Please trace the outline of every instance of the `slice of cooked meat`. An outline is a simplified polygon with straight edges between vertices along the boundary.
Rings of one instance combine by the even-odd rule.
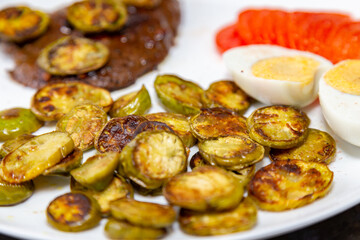
[[[33,41],[22,45],[18,45],[13,43],[3,43],[5,50],[12,56],[16,63],[15,68],[9,73],[14,80],[26,86],[34,88],[39,88],[50,82],[63,81],[82,81],[86,83],[111,90],[123,88],[132,84],[140,76],[154,69],[166,56],[173,43],[180,20],[180,8],[177,0],[163,0],[159,7],[153,9],[137,8],[132,6],[128,6],[129,19],[124,28],[118,32],[114,33],[107,33],[85,36],[95,40],[100,41],[109,47],[111,53],[109,62],[103,67],[97,70],[83,74],[71,76],[53,76],[38,67],[36,61],[39,53],[44,46],[60,37],[68,35],[83,36],[82,33],[70,27],[66,20],[66,10],[62,9],[52,14],[51,15],[51,22],[48,31],[39,38]]]

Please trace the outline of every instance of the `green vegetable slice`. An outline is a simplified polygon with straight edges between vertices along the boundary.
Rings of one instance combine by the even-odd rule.
[[[39,89],[32,98],[31,107],[31,111],[40,119],[46,121],[51,121],[58,120],[72,110],[75,106],[87,103],[94,104],[103,108],[106,113],[109,110],[113,102],[109,91],[80,82],[61,82],[49,84]]]
[[[108,152],[106,153],[98,154],[87,159],[85,163],[78,168],[74,169],[70,172],[71,176],[78,182],[83,185],[89,188],[97,191],[101,191],[105,189],[109,184],[113,178],[115,169],[117,169],[119,162],[119,154],[115,152]]]
[[[36,117],[29,109],[23,108],[13,108],[1,111],[0,112],[0,141],[4,141],[9,140],[21,135],[25,134],[29,134],[36,131],[41,127],[42,127],[44,123],[36,118]]]
[[[145,115],[146,118],[150,121],[156,121],[166,123],[182,140],[185,145],[186,146],[190,148],[196,144],[197,140],[193,135],[190,130],[190,124],[188,119],[185,115],[181,114],[162,112],[158,113],[154,113]]]
[[[172,177],[186,170],[187,164],[187,152],[181,140],[177,135],[164,131],[147,131],[139,134],[129,143],[125,146],[121,153],[120,158],[121,171],[123,171],[127,177],[144,188],[151,189],[157,189]]]
[[[35,187],[33,181],[30,181],[17,184],[11,184],[5,181],[0,178],[0,206],[4,206],[15,205],[20,203],[26,200],[31,197],[34,191]]]
[[[110,218],[106,224],[105,227],[105,234],[106,234],[108,238],[115,239],[130,239],[134,240],[139,239],[158,239],[162,237],[164,237],[167,232],[165,228],[155,228],[145,227],[133,225],[124,221],[121,221]]]
[[[244,191],[242,184],[231,174],[225,170],[218,167],[210,166],[200,166],[202,167],[197,167],[191,172],[180,174],[170,179],[165,185],[163,189],[163,194],[170,204],[179,206],[183,208],[190,209],[196,211],[220,211],[236,207],[242,199]]]
[[[182,79],[176,76],[172,75],[160,75],[155,79],[154,85],[157,95],[164,106],[172,112],[188,115],[192,115],[198,113],[202,107],[201,97],[203,93],[203,89],[195,83],[188,81]]]
[[[110,53],[108,48],[100,42],[97,42],[87,38],[66,36],[55,41],[46,46],[40,53],[37,60],[37,64],[45,71],[53,75],[60,75],[60,76],[81,74],[98,69],[105,65],[109,58]]]
[[[0,166],[3,172],[2,177],[4,180],[10,183],[19,183],[31,180],[43,173],[47,169],[53,166],[59,162],[70,153],[74,150],[74,145],[73,141],[67,133],[57,132],[51,132],[42,135],[36,136],[5,156],[1,162]]]
[[[8,140],[5,142],[3,144],[0,149],[0,158],[2,158],[6,156],[9,153],[25,143],[32,138],[36,136],[28,134],[25,134],[14,138],[15,139]]]
[[[46,31],[49,24],[49,16],[43,12],[36,10],[30,8],[25,6],[18,6],[14,7],[10,7],[0,10],[0,38],[4,40],[17,42],[19,43],[36,38],[42,34]]]
[[[243,114],[250,106],[250,100],[249,96],[232,81],[219,81],[211,84],[207,90],[205,91],[202,99],[205,106],[209,108],[220,107],[226,108],[239,114]]]
[[[313,161],[320,162],[328,164],[333,161],[335,157],[336,149],[336,143],[332,136],[325,132],[315,129],[309,129],[309,133],[305,140],[300,146],[288,149],[271,149],[269,155],[270,159],[274,161],[285,160],[294,160]]]
[[[229,110],[222,108],[203,108],[200,113],[194,116],[190,119],[190,129],[194,136],[200,140],[212,139],[214,138],[227,136],[238,135],[247,135],[246,119],[242,116],[235,114]]]
[[[115,200],[129,197],[133,198],[133,189],[131,185],[123,177],[115,176],[106,188],[102,191],[96,191],[88,188],[84,186],[79,183],[73,178],[71,178],[70,187],[72,192],[83,192],[88,194],[94,198],[98,203],[100,207],[100,210],[103,216],[110,216],[110,203]]]
[[[273,106],[268,106],[257,109],[247,118],[247,126],[250,137],[255,141],[265,146],[282,149],[291,148],[300,145],[305,139],[308,133],[308,128],[310,121],[305,113],[297,109],[290,106],[285,106],[275,105]]]
[[[68,113],[59,120],[56,126],[57,130],[67,132],[74,141],[76,147],[83,151],[87,150],[93,147],[96,134],[103,128],[107,121],[107,115],[105,111],[101,107],[91,104],[84,104],[82,105],[76,106]]]
[[[67,8],[67,20],[77,29],[85,33],[95,33],[105,31],[115,31],[121,29],[126,22],[127,18],[127,10],[125,6],[121,1],[99,0],[93,0],[89,1],[82,1],[76,2],[71,5]]]
[[[55,228],[62,231],[71,232],[77,232],[92,228],[96,226],[101,219],[101,215],[99,211],[99,207],[95,199],[83,193],[75,192],[67,193],[60,196],[51,201],[47,208],[46,213],[47,218],[48,222]]]
[[[243,231],[248,230],[255,226],[257,219],[257,209],[255,204],[249,198],[245,198],[238,206],[232,209],[226,211],[218,212],[205,212],[203,213],[185,209],[181,209],[179,217],[180,228],[185,232],[192,235],[204,236],[221,235]]]
[[[110,151],[117,152],[121,152],[125,145],[129,143],[133,138],[136,130],[139,124],[147,121],[147,119],[141,116],[134,115],[130,115],[124,117],[114,118],[109,121],[98,134],[95,139],[94,147],[100,152],[105,152]]]
[[[132,224],[145,227],[150,227],[159,228],[171,226],[176,219],[176,213],[174,209],[170,206],[147,202],[142,202],[131,199],[125,198],[114,201],[110,204],[111,214],[115,219],[120,220],[124,220]]]
[[[130,93],[120,97],[115,101],[114,102],[110,111],[109,110],[109,114],[112,118],[117,117],[121,117],[129,115],[142,115],[144,114],[150,109],[151,105],[151,99],[149,94],[147,90],[144,85],[143,85],[141,89],[138,91]]]
[[[263,146],[259,144],[247,137],[243,136],[228,136],[226,137],[220,137],[216,139],[208,140],[203,141],[198,144],[200,154],[206,161],[212,165],[217,165],[225,168],[231,170],[236,170],[241,169],[247,166],[252,165],[262,160],[264,156],[265,150]]]
[[[74,151],[69,154],[54,166],[47,169],[43,172],[43,175],[51,175],[64,176],[68,176],[70,175],[70,171],[76,168],[80,167],[83,157],[83,153],[80,149],[76,148],[75,147]]]

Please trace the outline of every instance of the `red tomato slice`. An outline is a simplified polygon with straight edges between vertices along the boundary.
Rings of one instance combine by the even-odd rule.
[[[253,19],[253,14],[254,14],[256,10],[248,10],[241,12],[238,16],[238,20],[236,24],[237,30],[238,33],[240,38],[245,45],[254,43],[253,41],[252,28],[251,30],[250,24]]]
[[[219,31],[216,35],[215,41],[218,48],[218,49],[221,53],[231,48],[242,45],[242,42],[237,31],[237,27],[236,24],[234,24],[226,26]]]

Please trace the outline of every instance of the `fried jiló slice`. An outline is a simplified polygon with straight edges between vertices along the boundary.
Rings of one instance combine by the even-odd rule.
[[[138,7],[150,8],[154,8],[158,6],[161,2],[165,0],[123,0],[123,2],[127,5],[132,5]]]
[[[256,206],[250,198],[244,198],[238,206],[233,209],[228,210],[219,212],[198,212],[190,210],[185,209],[181,209],[179,214],[179,218],[180,228],[185,232],[192,235],[205,236],[222,235],[237,232],[248,230],[252,228],[256,224],[257,218],[257,210]]]
[[[149,94],[147,90],[144,85],[143,85],[141,89],[139,91],[133,92],[130,93],[120,97],[115,101],[114,102],[109,112],[109,115],[113,118],[117,117],[121,117],[129,115],[142,115],[144,114],[150,109],[151,105],[151,99]]]
[[[0,178],[0,206],[4,206],[15,205],[20,203],[26,200],[31,197],[34,191],[35,187],[33,181],[29,181],[17,184],[12,184],[5,181]]]
[[[125,146],[120,155],[120,161],[119,172],[123,172],[126,176],[139,185],[148,189],[155,189],[161,186],[172,177],[186,170],[187,164],[187,152],[183,143],[179,137],[172,133],[164,131],[145,131],[136,136],[132,141]]]
[[[102,191],[96,191],[88,188],[84,186],[79,183],[73,178],[70,179],[70,188],[72,192],[83,192],[91,196],[98,202],[102,216],[106,217],[110,215],[110,203],[115,200],[129,197],[132,198],[134,192],[132,187],[123,177],[115,176],[114,177],[107,187]]]
[[[2,175],[1,177],[6,181],[10,183],[19,183],[31,180],[43,173],[47,169],[53,166],[59,162],[70,153],[74,150],[74,145],[73,141],[67,133],[57,132],[52,132],[37,136],[36,136],[5,156],[1,162]]]
[[[86,73],[101,68],[108,61],[110,53],[108,48],[100,42],[97,42],[93,40],[81,37],[72,37],[66,36],[55,41],[46,46],[40,53],[37,59],[38,66],[47,72],[53,75],[58,75],[62,76]]]
[[[104,229],[105,231],[106,236],[111,239],[147,239],[157,239],[161,238],[165,236],[167,232],[166,228],[158,228],[144,227],[131,224],[125,221],[120,221],[113,218],[110,218],[107,222]]]
[[[254,200],[261,209],[272,211],[280,211],[297,208],[310,203],[319,198],[324,196],[329,192],[333,178],[333,173],[325,164],[316,162],[307,162],[299,160],[290,160],[288,161],[276,161],[258,170],[250,183],[248,189],[249,196]]]
[[[18,6],[2,9],[0,12],[0,37],[2,40],[13,41],[19,43],[36,38],[42,34],[46,31],[49,24],[49,16],[43,12],[36,10],[32,10],[31,8],[24,6]]]
[[[160,101],[169,111],[186,115],[191,115],[195,114],[199,112],[203,105],[201,101],[201,97],[203,93],[203,89],[195,83],[181,79],[180,77],[173,75],[158,75],[154,83],[155,90]]]
[[[199,113],[190,118],[190,128],[193,135],[200,140],[204,140],[227,136],[238,135],[243,135],[247,133],[246,120],[243,116],[240,116],[234,113],[227,109],[221,108],[203,108]]]
[[[78,182],[88,188],[92,189],[96,191],[103,191],[109,184],[113,178],[115,169],[117,169],[119,162],[119,153],[115,152],[107,152],[105,153],[97,154],[87,159],[79,168],[73,169],[70,173],[73,178]]]
[[[95,137],[97,134],[107,122],[107,115],[105,111],[100,107],[96,105],[92,104],[82,104],[75,107],[71,110],[59,120],[56,126],[56,130],[67,132],[73,140],[76,147],[83,151],[87,150],[93,147]]]
[[[270,149],[269,156],[272,161],[287,160],[295,160],[312,161],[321,162],[327,164],[331,163],[334,160],[336,151],[336,143],[330,134],[320,130],[310,128],[308,135],[303,144],[297,147],[288,149]]]
[[[98,134],[95,138],[95,142],[94,145],[97,150],[102,153],[109,151],[117,152],[121,152],[125,145],[129,143],[133,139],[135,131],[139,125],[144,122],[149,121],[145,117],[134,115],[130,115],[124,117],[114,118],[107,122],[107,123]]]
[[[202,100],[206,108],[222,107],[228,109],[242,115],[250,106],[250,99],[248,95],[232,81],[222,80],[224,81],[218,81],[211,84],[207,90],[205,90],[203,95]]]
[[[291,148],[300,145],[305,139],[308,133],[308,128],[310,121],[306,114],[300,110],[297,109],[290,106],[285,106],[276,105],[272,106],[268,106],[257,109],[248,117],[246,122],[250,138],[264,146],[282,149]]]
[[[256,170],[255,164],[248,166],[238,170],[229,170],[230,173],[234,175],[233,176],[239,180],[239,182],[243,184],[243,186],[246,186],[250,181],[254,175],[255,173],[255,168]],[[206,162],[199,152],[196,152],[192,157],[189,163],[190,168],[193,169],[197,167],[210,165],[210,163]]]
[[[193,135],[190,130],[190,124],[188,119],[185,115],[181,114],[164,112],[160,112],[158,113],[154,113],[148,114],[143,117],[147,118],[150,121],[155,121],[162,122],[168,125],[182,140],[185,145],[186,146],[190,148],[191,147],[195,145],[197,140]]]
[[[171,226],[176,219],[176,213],[174,209],[170,206],[166,205],[162,205],[154,203],[137,201],[133,199],[125,198],[111,202],[110,206],[112,218],[113,217],[118,220],[124,220],[132,224],[140,226],[147,227],[161,228]]]
[[[165,185],[163,189],[163,194],[164,196],[170,204],[179,206],[183,208],[190,209],[196,211],[220,211],[233,208],[238,205],[242,198],[244,191],[243,187],[235,177],[225,170],[218,167],[210,166],[202,166],[194,169],[190,172],[180,174],[170,179]]]
[[[9,140],[21,135],[25,134],[29,134],[37,130],[42,127],[44,123],[36,118],[36,117],[29,109],[23,108],[13,108],[0,111],[0,141],[4,141]]]
[[[70,171],[76,168],[80,167],[83,157],[83,151],[75,147],[74,150],[59,162],[55,165],[45,170],[42,174],[46,176],[50,175],[55,176],[70,176]]]
[[[29,134],[25,134],[14,138],[15,139],[8,140],[4,142],[0,148],[0,159],[4,157],[9,153],[25,143],[32,138],[36,136],[34,135]]]
[[[31,103],[31,111],[40,119],[46,121],[53,121],[58,120],[69,112],[76,106],[85,103],[91,103],[99,106],[103,108],[106,113],[109,110],[113,102],[109,91],[103,89],[79,82],[61,82],[49,84],[38,90],[33,97]]]
[[[165,131],[176,134],[175,133],[166,123],[154,121],[146,121],[144,122],[139,124],[134,133],[134,137],[139,134],[146,131]]]
[[[92,228],[96,226],[99,222],[101,220],[101,216],[98,204],[95,199],[86,194],[78,192],[71,192],[59,196],[52,201],[50,203],[47,208],[46,213],[48,223],[55,228],[62,231],[69,232],[77,232]]]
[[[125,6],[121,1],[99,0],[93,0],[89,1],[82,1],[76,2],[71,5],[67,8],[67,19],[72,26],[81,31],[85,33],[95,33],[105,31],[115,31],[121,29],[127,20],[127,10]]]
[[[228,136],[226,137],[220,137],[216,139],[208,140],[201,141],[198,145],[200,154],[206,161],[212,165],[216,165],[231,170],[238,170],[243,168],[254,164],[262,160],[265,152],[265,148],[261,145],[257,143],[249,138],[245,136]]]

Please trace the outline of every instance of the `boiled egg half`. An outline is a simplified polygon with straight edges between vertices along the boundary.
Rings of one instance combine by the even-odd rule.
[[[360,146],[360,60],[345,60],[337,64],[323,75],[320,80],[319,87],[319,95],[320,103],[324,117],[330,127],[334,132],[337,135],[346,141],[357,146]]]
[[[271,45],[249,45],[230,49],[223,54],[223,58],[226,66],[233,76],[234,80],[247,94],[261,102],[268,104],[282,104],[303,107],[313,102],[318,97],[318,83],[322,74],[332,66],[331,62],[322,57],[312,53]]]

